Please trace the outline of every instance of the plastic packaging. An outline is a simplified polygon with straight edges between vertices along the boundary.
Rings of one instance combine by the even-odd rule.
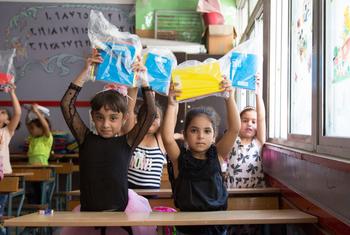
[[[30,104],[24,104],[23,107],[28,110],[28,113],[27,118],[28,122],[29,122],[38,118],[36,114],[32,111],[32,105]],[[50,115],[50,110],[48,108],[38,105],[38,109],[45,117],[49,117]]]
[[[225,22],[224,17],[222,13],[221,3],[220,0],[199,0],[197,6],[197,12],[205,13],[203,15],[204,21],[206,25],[213,24],[224,24]]]
[[[220,83],[223,79],[221,74],[219,61],[212,59],[202,62],[191,60],[180,64],[177,68],[173,70],[172,77],[172,82],[176,85],[175,89],[181,90],[181,93],[179,97],[176,97],[177,101],[182,102],[187,101],[191,101],[199,99],[212,95],[223,93],[224,90],[220,88]]]
[[[260,72],[261,72],[262,64],[261,48],[255,38],[250,39],[233,49],[223,57],[219,59],[222,73],[228,77],[232,82],[232,86],[245,89],[255,90],[255,75]]]
[[[103,16],[102,12],[91,10],[88,28],[88,34],[92,47],[97,48],[104,61],[96,66],[92,67],[91,72],[92,80],[97,80],[105,82],[112,82],[129,86],[134,86],[134,78],[135,74],[132,70],[132,65],[136,59],[136,55],[141,54],[142,45],[138,36],[127,32],[120,32],[118,28],[112,24]]]
[[[16,50],[14,49],[11,49],[7,50],[1,50],[0,53],[0,90],[2,90],[6,88],[10,83],[14,83],[15,81],[15,69],[13,61],[15,56]]]
[[[177,62],[176,58],[173,53],[169,50],[165,49],[160,50],[158,49],[151,49],[146,51],[144,57],[145,63],[145,67],[147,68],[147,72],[149,84],[152,88],[152,90],[162,95],[168,95],[172,70],[177,66]]]

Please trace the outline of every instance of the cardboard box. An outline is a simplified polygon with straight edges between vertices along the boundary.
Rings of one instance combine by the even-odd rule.
[[[231,25],[209,25],[207,29],[206,36],[207,37],[206,44],[208,52],[208,54],[225,54],[230,51],[233,47],[235,38],[236,38],[236,33],[235,28]]]

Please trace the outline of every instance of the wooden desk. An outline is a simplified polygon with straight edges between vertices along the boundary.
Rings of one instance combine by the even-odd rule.
[[[253,195],[260,194],[277,194],[281,193],[279,188],[268,187],[266,188],[245,188],[227,189],[229,196],[240,195],[255,194]],[[170,189],[134,189],[135,192],[140,195],[145,196],[156,196],[168,198],[172,197],[172,190]],[[67,195],[72,196],[80,196],[80,190],[76,190],[68,192],[67,191]]]
[[[12,173],[3,175],[6,177],[23,177],[28,176],[32,176],[35,174],[32,172],[16,172]]]
[[[63,165],[55,164],[44,165],[38,164],[16,164],[11,166],[13,167],[11,168],[16,169],[20,168],[24,169],[28,169],[33,168],[31,169],[40,168],[38,169],[42,168],[44,169],[47,168],[53,168],[53,169],[57,168],[61,168],[62,166]]]
[[[309,223],[317,223],[316,217],[297,210],[291,210],[267,210],[235,211],[196,212],[187,212],[165,213],[160,212],[142,213],[107,212],[56,212],[52,215],[41,215],[34,213],[7,220],[3,223],[7,227],[58,227],[67,226],[88,227],[99,226],[103,227],[116,226],[164,226],[168,225],[172,226],[177,225],[210,225],[233,224],[286,224]]]

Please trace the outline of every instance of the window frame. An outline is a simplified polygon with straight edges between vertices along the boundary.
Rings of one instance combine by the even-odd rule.
[[[290,105],[291,100],[290,91],[291,54],[288,55],[288,96],[287,100],[288,104],[287,124],[288,128],[287,135],[287,139],[269,137],[271,129],[270,125],[271,113],[266,111],[267,132],[268,130],[267,141],[276,144],[304,150],[315,153],[329,155],[333,158],[350,159],[350,137],[335,137],[325,136],[325,131],[326,79],[325,77],[327,64],[325,60],[326,52],[325,48],[326,36],[326,0],[312,0],[313,37],[312,42],[312,90],[311,135],[302,135],[290,133],[290,114],[291,110]],[[264,27],[263,31],[264,35],[264,54],[263,71],[264,84],[268,84],[263,87],[263,95],[266,105],[266,110],[270,110],[270,98],[273,94],[270,89],[271,76],[273,71],[270,71],[270,63],[276,60],[270,58],[270,38],[274,36],[271,28],[271,0],[264,0]],[[291,33],[291,16],[288,16],[288,37],[289,53],[291,49],[290,35]],[[288,11],[291,15],[291,0],[288,0]]]

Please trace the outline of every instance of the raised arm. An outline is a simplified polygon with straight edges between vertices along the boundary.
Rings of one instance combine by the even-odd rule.
[[[239,114],[234,97],[234,92],[231,86],[229,81],[225,80],[224,79],[222,83],[223,89],[224,87],[228,93],[229,91],[229,96],[225,101],[226,105],[227,121],[227,130],[217,144],[217,146],[218,156],[224,159],[228,157],[229,153],[230,153],[234,144],[234,140],[237,138],[240,128],[240,119]]]
[[[179,156],[180,152],[180,150],[178,146],[174,137],[174,132],[176,124],[178,111],[178,106],[179,106],[175,99],[175,95],[176,95],[173,84],[172,84],[169,92],[167,109],[164,116],[163,125],[161,130],[161,134],[165,150],[166,150],[168,156],[172,163],[173,163],[174,167],[174,170],[178,168],[175,165],[177,165],[177,160]]]
[[[44,117],[42,113],[38,110],[38,106],[37,104],[33,104],[32,107],[32,111],[35,113],[39,120],[43,128],[44,134],[47,137],[49,137],[51,133],[50,130],[49,124],[45,118]]]
[[[265,107],[262,95],[262,80],[260,75],[258,73],[256,76],[256,92],[255,90],[256,96],[256,101],[257,121],[257,130],[256,135],[258,140],[261,144],[262,145],[265,143],[266,139],[266,123],[265,116],[266,116],[265,112]]]
[[[61,107],[62,113],[67,124],[69,128],[79,144],[83,144],[85,137],[89,130],[88,129],[82,120],[77,111],[75,105],[76,100],[79,93],[86,80],[85,77],[86,77],[90,67],[94,63],[100,63],[102,60],[96,49],[94,50],[92,56],[87,59],[85,66],[83,70],[70,85],[66,92],[61,101]]]
[[[140,55],[138,56],[135,63],[133,65],[133,70],[136,74],[136,79],[140,79],[142,84],[143,105],[140,108],[137,118],[137,122],[136,124],[128,134],[127,132],[129,146],[130,145],[133,150],[139,145],[155,119],[157,114],[155,104],[155,99],[153,91],[150,89],[147,78],[146,67],[142,63]],[[134,99],[136,103],[137,90],[135,90]],[[132,109],[132,115],[134,111],[135,104],[134,102]],[[129,121],[132,121],[135,123],[135,119]]]
[[[127,134],[135,125],[136,120],[136,116],[134,111],[136,103],[137,97],[138,88],[137,87],[133,88],[128,88],[128,108],[127,112],[128,117],[125,124],[124,124],[122,128],[122,132],[123,134]]]
[[[15,93],[16,86],[13,84],[11,84],[11,86],[8,90],[9,93],[11,97],[13,110],[13,115],[8,125],[8,129],[11,136],[13,135],[20,121],[21,115],[21,109],[20,104],[17,97]]]

